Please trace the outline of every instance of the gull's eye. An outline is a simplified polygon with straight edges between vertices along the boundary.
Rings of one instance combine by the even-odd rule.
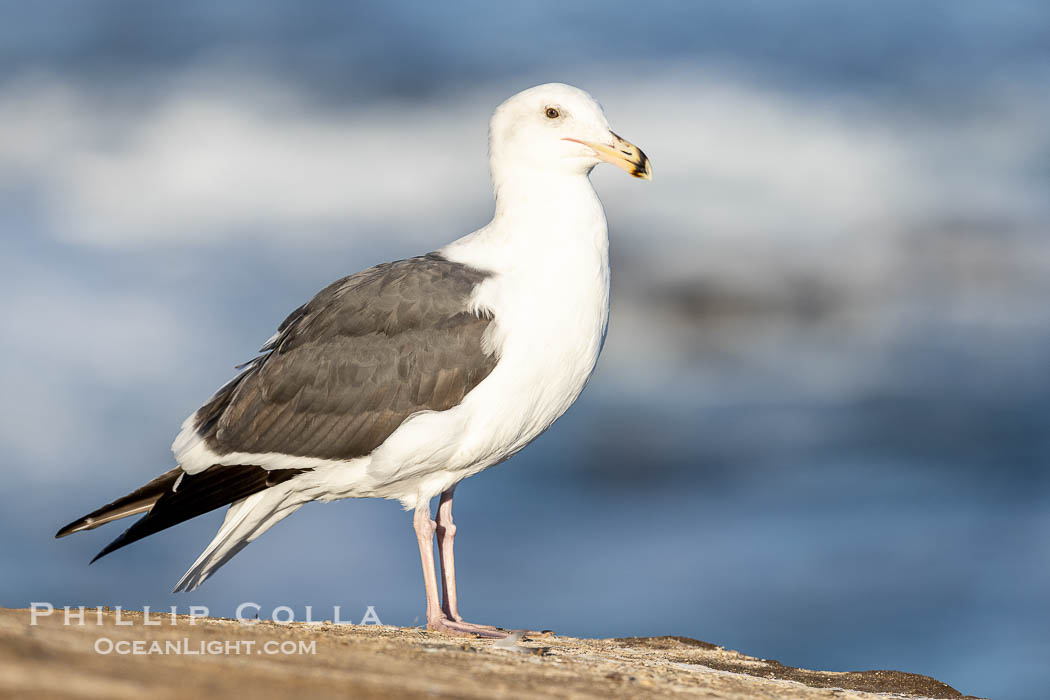
[[[557,119],[560,115],[559,110],[553,107],[547,107],[545,111],[546,117],[550,119]]]

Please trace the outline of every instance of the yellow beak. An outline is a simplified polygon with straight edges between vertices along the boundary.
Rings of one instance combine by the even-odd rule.
[[[599,159],[619,167],[635,177],[645,180],[652,180],[652,169],[648,158],[639,148],[614,133],[610,132],[614,140],[611,145],[568,138],[562,139],[582,144],[594,150]]]

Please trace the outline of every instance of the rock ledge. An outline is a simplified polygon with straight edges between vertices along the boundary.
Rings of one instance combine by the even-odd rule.
[[[448,638],[419,629],[373,626],[260,622],[251,626],[227,619],[155,615],[147,627],[141,613],[123,611],[119,617],[111,611],[89,608],[84,625],[64,623],[61,610],[31,626],[29,610],[0,608],[0,697],[122,698],[245,697],[260,698],[384,698],[449,696],[467,698],[664,698],[670,696],[708,698],[834,698],[841,700],[894,696],[898,697],[961,698],[960,692],[927,676],[892,671],[830,672],[803,670],[748,656],[704,642],[682,637],[579,639],[549,635],[530,636],[508,650],[486,640]]]

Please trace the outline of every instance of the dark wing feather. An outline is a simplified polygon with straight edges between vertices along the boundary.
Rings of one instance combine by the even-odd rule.
[[[137,521],[96,555],[91,563],[114,551],[150,535],[220,507],[228,505],[257,492],[291,479],[306,470],[298,469],[267,470],[257,466],[239,465],[216,465],[196,474],[183,474],[176,489],[165,491],[146,515]]]
[[[176,467],[154,479],[145,485],[121,498],[107,504],[61,528],[56,534],[56,538],[63,537],[72,533],[95,528],[111,521],[149,510],[164,493],[170,490],[179,477],[184,473],[181,468]]]
[[[283,321],[276,336],[263,347],[264,354],[245,365],[246,369],[222,388],[195,414],[194,428],[214,452],[276,452],[298,456],[345,459],[366,455],[375,449],[409,416],[423,410],[445,410],[454,406],[492,371],[498,359],[484,350],[483,335],[493,319],[472,313],[467,307],[472,292],[489,274],[433,255],[381,265],[335,282]],[[196,474],[184,474],[177,467],[132,493],[61,529],[59,536],[149,509],[147,514],[101,551],[96,559],[151,534],[293,478],[305,469],[267,470],[257,466],[216,464]]]
[[[425,410],[441,411],[453,407],[492,371],[498,358],[484,351],[482,337],[492,320],[469,311],[468,303],[474,287],[485,279],[488,273],[432,255],[380,265],[335,282],[283,321],[277,336],[263,348],[267,351],[198,411],[195,427],[213,451],[220,455],[232,452],[275,453],[330,459],[349,459],[370,454],[410,415]]]

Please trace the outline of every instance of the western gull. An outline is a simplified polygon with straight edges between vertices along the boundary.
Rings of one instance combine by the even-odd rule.
[[[426,590],[428,628],[455,635],[504,636],[500,628],[466,622],[458,612],[453,547],[456,530],[452,517],[453,492],[459,481],[511,457],[547,429],[577,399],[593,370],[604,341],[609,311],[608,235],[605,214],[588,176],[600,161],[610,162],[638,178],[651,179],[650,163],[641,150],[612,132],[600,105],[584,90],[558,83],[537,86],[514,95],[494,110],[489,129],[490,165],[496,208],[491,223],[427,255],[379,265],[336,281],[290,314],[251,362],[184,422],[172,448],[177,466],[138,489],[61,528],[57,538],[135,514],[147,513],[96,555],[96,559],[154,533],[222,506],[230,506],[218,533],[177,584],[174,591],[192,591],[245,546],[307,502],[368,497],[395,499],[413,512]],[[439,599],[433,548],[436,533],[441,564],[442,595]],[[440,495],[436,517],[432,519],[430,501]]]

